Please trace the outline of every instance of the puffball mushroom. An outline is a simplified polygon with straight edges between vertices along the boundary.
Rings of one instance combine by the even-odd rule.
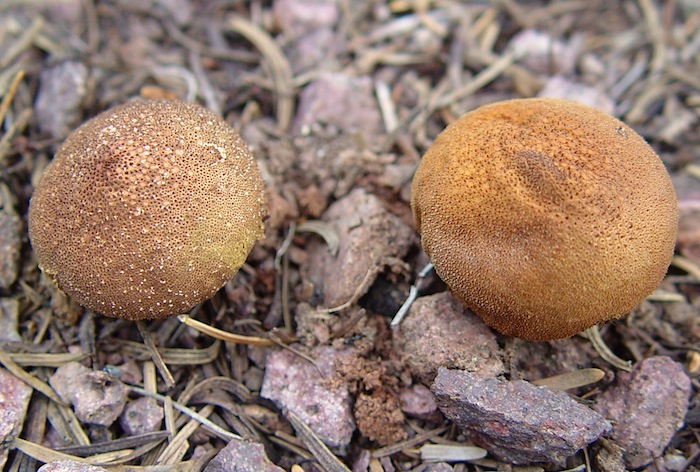
[[[85,123],[68,136],[45,171],[29,204],[29,236],[41,268],[66,293],[91,310],[110,316],[136,320],[158,318],[186,312],[198,303],[212,296],[243,264],[256,241],[264,236],[263,220],[267,213],[263,183],[258,168],[245,143],[221,118],[197,104],[176,100],[135,100],[103,112]]]
[[[565,338],[603,321],[610,320],[628,312],[657,287],[666,272],[674,251],[678,214],[675,192],[663,164],[647,143],[627,125],[605,113],[577,103],[559,99],[518,99],[487,105],[465,115],[444,129],[423,157],[412,183],[411,205],[423,246],[437,272],[456,296],[488,324],[503,334],[533,340]]]

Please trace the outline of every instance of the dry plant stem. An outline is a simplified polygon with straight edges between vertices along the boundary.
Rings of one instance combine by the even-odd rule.
[[[129,386],[130,390],[135,393],[155,399],[164,404],[169,398],[172,404],[172,407],[183,413],[191,418],[196,420],[213,433],[225,440],[238,439],[242,439],[241,437],[222,428],[193,410],[174,401],[170,398],[156,393],[149,392],[139,387],[133,386]]]
[[[449,429],[449,426],[443,426],[432,430],[417,434],[411,438],[376,450],[372,452],[372,458],[379,458],[386,457],[400,452],[405,449],[414,447],[439,435],[445,432]]]
[[[280,130],[288,130],[294,111],[294,93],[291,68],[285,56],[277,45],[267,32],[243,17],[233,14],[227,21],[226,26],[232,31],[241,35],[258,48],[269,66],[273,76],[277,98],[277,120]]]
[[[598,325],[594,325],[584,331],[584,334],[589,340],[598,354],[606,361],[615,367],[628,372],[632,370],[630,361],[626,361],[618,357],[610,350],[601,337]]]
[[[587,368],[552,376],[532,381],[531,383],[538,386],[546,386],[553,389],[563,391],[588,385],[599,381],[605,376],[605,372],[599,369],[593,368]]]
[[[243,344],[261,347],[275,344],[272,340],[260,337],[246,336],[230,333],[211,326],[194,319],[186,315],[179,315],[178,318],[184,324],[202,333],[212,337],[218,339],[228,342],[239,344]]]
[[[280,297],[279,299],[283,317],[284,325],[287,330],[291,331],[293,326],[292,317],[289,308],[289,262],[287,252],[291,244],[296,233],[296,222],[291,222],[289,228],[288,233],[275,255],[274,264],[276,272],[276,282],[277,286],[276,295]],[[278,314],[275,321],[279,321]]]
[[[15,75],[12,80],[0,104],[0,123],[3,122],[8,109],[16,93],[18,87],[25,74],[24,70],[19,70]]]
[[[700,266],[699,266],[686,258],[682,256],[674,256],[672,259],[671,264],[676,267],[686,272],[692,276],[700,282]]]
[[[408,297],[397,312],[390,324],[390,328],[394,328],[399,325],[418,296],[424,278],[433,270],[434,266],[432,263],[427,263],[418,274],[416,281],[410,288]]]
[[[323,470],[330,472],[351,472],[328,448],[301,419],[293,412],[287,410],[286,415],[297,435],[319,462]]]
[[[136,324],[141,335],[154,363],[166,384],[168,389],[174,387],[175,381],[173,377],[165,363],[152,338],[145,322],[139,319]]]
[[[16,377],[34,389],[45,395],[45,396],[61,406],[66,404],[60,399],[49,385],[27,372],[11,359],[10,355],[4,351],[0,349],[0,363]]]

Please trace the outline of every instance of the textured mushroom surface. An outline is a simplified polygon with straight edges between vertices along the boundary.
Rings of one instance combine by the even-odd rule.
[[[263,219],[267,213],[263,185],[257,165],[241,138],[219,117],[197,104],[173,100],[136,100],[106,111],[82,125],[67,138],[46,170],[31,199],[29,211],[29,235],[42,270],[54,280],[60,288],[83,305],[104,315],[134,319],[160,318],[183,312],[214,294],[242,265],[256,241],[264,236]]]
[[[600,322],[622,316],[655,289],[664,276],[673,253],[677,226],[677,203],[671,181],[660,159],[639,135],[621,121],[587,106],[559,99],[522,99],[489,104],[463,116],[444,130],[424,156],[413,180],[411,204],[423,246],[435,266],[437,272],[461,301],[476,312],[486,323],[505,334],[528,339],[543,340],[567,337]]]

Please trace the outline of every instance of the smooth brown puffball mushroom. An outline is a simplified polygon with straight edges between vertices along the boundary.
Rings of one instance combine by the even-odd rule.
[[[219,117],[197,104],[174,100],[136,100],[108,110],[88,121],[69,135],[46,170],[36,188],[29,207],[29,236],[41,268],[66,293],[91,310],[110,316],[138,320],[164,317],[185,312],[214,294],[240,268],[256,241],[264,236],[263,220],[267,213],[263,184],[257,165],[242,139]]]
[[[647,143],[626,124],[602,112],[574,102],[557,99],[520,99],[484,106],[467,114],[446,128],[424,155],[413,181],[411,203],[423,246],[437,272],[458,298],[492,327],[506,335],[535,340],[561,339],[628,312],[656,288],[665,274],[673,253],[678,219],[676,196],[665,167]]]

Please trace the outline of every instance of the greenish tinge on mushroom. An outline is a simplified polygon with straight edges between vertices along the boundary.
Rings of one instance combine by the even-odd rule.
[[[263,182],[254,159],[239,135],[219,117],[197,104],[175,100],[135,100],[106,111],[88,121],[69,135],[44,173],[31,199],[29,211],[29,236],[41,268],[66,293],[88,308],[108,316],[136,319],[161,318],[184,312],[214,294],[241,267],[255,243],[264,236],[263,221],[267,214]]]

